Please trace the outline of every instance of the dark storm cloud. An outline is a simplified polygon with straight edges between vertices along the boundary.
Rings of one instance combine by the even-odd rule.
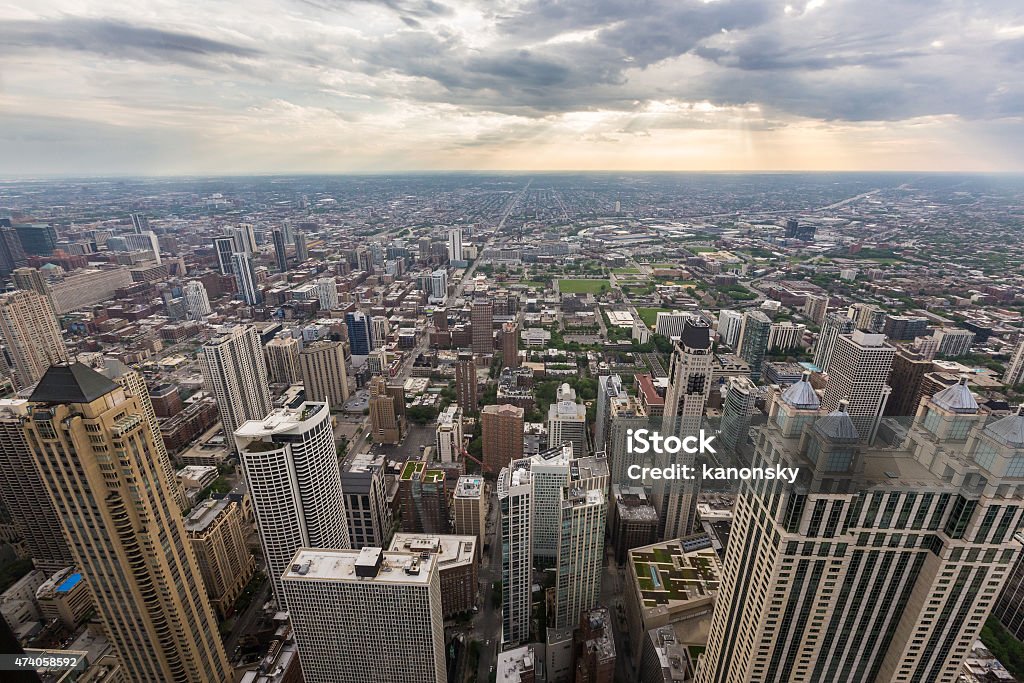
[[[152,62],[169,62],[196,65],[217,57],[250,58],[260,55],[262,51],[187,33],[134,25],[112,19],[94,19],[75,17],[67,17],[53,20],[15,21],[0,21],[0,52],[29,49],[44,48],[93,53],[118,58]]]

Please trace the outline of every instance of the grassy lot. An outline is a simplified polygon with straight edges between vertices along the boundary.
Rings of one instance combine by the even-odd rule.
[[[640,317],[645,324],[652,329],[655,325],[658,312],[668,312],[672,309],[663,308],[649,307],[648,308],[638,307],[637,311]]]
[[[640,272],[639,269],[631,267],[624,267],[620,268],[613,268],[612,272],[616,274],[635,274]]]
[[[717,248],[708,246],[683,244],[683,248],[695,254],[713,252],[717,251]]]
[[[583,293],[600,294],[606,292],[610,288],[609,281],[596,279],[588,280],[573,280],[559,280],[559,291],[563,293]]]

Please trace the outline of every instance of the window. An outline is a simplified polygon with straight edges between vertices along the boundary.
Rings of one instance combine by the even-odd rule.
[[[997,454],[996,450],[990,445],[983,441],[979,441],[975,450],[974,457],[974,461],[980,466],[990,471]]]
[[[1024,477],[1024,456],[1016,456],[1011,458],[1005,476],[1010,477]]]

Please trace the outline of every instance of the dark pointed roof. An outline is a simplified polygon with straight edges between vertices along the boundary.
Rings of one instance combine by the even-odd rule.
[[[53,365],[46,371],[32,393],[29,400],[33,402],[50,403],[89,403],[117,388],[117,384],[80,362]]]
[[[834,441],[857,441],[860,437],[850,416],[846,410],[846,401],[841,401],[838,409],[819,419],[815,422],[813,429],[827,439]]]

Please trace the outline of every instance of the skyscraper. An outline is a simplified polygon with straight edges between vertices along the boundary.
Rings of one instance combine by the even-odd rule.
[[[750,379],[745,377],[730,377],[727,383],[727,391],[724,401],[719,439],[724,447],[734,452],[738,451],[740,447],[746,443],[757,396],[757,388]]]
[[[838,408],[840,401],[848,401],[847,411],[863,440],[873,441],[880,417],[883,412],[891,390],[887,383],[896,349],[885,342],[884,335],[867,333],[856,329],[851,335],[838,335],[830,365],[829,376],[822,401],[823,408],[830,411]]]
[[[433,303],[444,303],[448,295],[448,276],[447,272],[444,268],[440,268],[430,273],[430,280],[429,301]]]
[[[134,398],[148,421],[153,438],[153,444],[156,451],[156,458],[162,469],[165,481],[174,501],[182,511],[186,508],[186,502],[177,482],[172,462],[166,449],[148,387],[142,374],[115,359],[106,358],[104,367],[100,372],[123,388],[128,397]]]
[[[463,437],[462,414],[461,410],[457,405],[453,405],[440,412],[437,419],[435,434],[435,441],[436,453],[439,460],[446,463],[461,462],[461,454],[463,447]]]
[[[234,275],[234,270],[232,257],[236,250],[233,237],[228,236],[214,238],[213,242],[218,264],[219,271],[223,275]]]
[[[318,298],[321,310],[329,311],[338,308],[339,304],[339,299],[335,277],[323,277],[316,280]]]
[[[508,404],[502,405],[488,405],[481,410],[480,419],[482,434],[482,451],[483,459],[482,472],[489,474],[496,474],[513,461],[523,457],[524,434],[524,412],[523,408]]]
[[[32,291],[18,290],[0,294],[0,331],[5,345],[6,359],[11,369],[12,379],[16,389],[23,389],[35,383],[52,364],[68,360],[68,354],[62,338],[60,329],[48,298]]]
[[[25,424],[26,436],[59,517],[77,568],[88,578],[105,631],[132,683],[157,681],[230,682],[231,674],[193,552],[188,549],[181,513],[172,502],[148,420],[137,400],[115,383],[80,363],[53,365],[32,392],[29,419]]]
[[[257,252],[257,248],[253,226],[250,224],[241,224],[237,227],[230,230],[234,246],[234,252],[241,253],[251,256]]]
[[[478,411],[477,379],[475,359],[472,351],[460,350],[457,357],[456,366],[456,382],[457,402],[465,414],[474,414]]]
[[[532,580],[533,555],[532,550],[532,504],[531,465],[529,459],[515,461],[501,470],[497,482],[497,495],[501,512],[502,632],[502,649],[508,649],[529,641],[531,632]]]
[[[390,681],[394,683],[445,683],[447,679],[444,650],[444,630],[438,557],[429,553],[384,552],[381,548],[366,547],[360,550],[302,549],[294,555],[282,580],[301,661],[303,680],[307,683],[363,683],[368,680]]]
[[[627,393],[623,388],[620,375],[603,375],[598,377],[597,398],[595,417],[595,425],[594,445],[595,451],[606,451],[605,446],[610,426],[611,414],[610,405],[614,400],[625,397]]]
[[[215,396],[227,441],[233,447],[234,443],[229,436],[247,420],[261,420],[269,414],[272,408],[265,361],[260,344],[260,337],[253,326],[239,325],[231,328],[223,328],[201,350],[201,360],[205,386]]]
[[[274,229],[272,235],[276,261],[279,272],[283,273],[288,271],[288,265],[286,245],[283,231],[280,229]]]
[[[747,311],[743,317],[742,326],[740,336],[739,355],[749,364],[751,377],[755,382],[760,379],[763,360],[767,349],[771,326],[771,320],[760,310]]]
[[[548,443],[552,446],[560,446],[566,443],[572,444],[575,457],[582,457],[588,454],[588,437],[586,419],[586,407],[576,402],[577,398],[576,393],[569,384],[564,383],[557,389],[556,400],[549,406],[548,417]]]
[[[560,489],[557,562],[556,571],[554,628],[565,628],[577,624],[582,612],[597,606],[599,601],[604,554],[604,539],[607,519],[608,497],[608,464],[604,456],[575,459],[569,469],[568,483]]]
[[[520,362],[518,350],[519,330],[517,323],[513,322],[507,322],[502,325],[502,363],[504,367],[508,367],[514,369],[520,367]]]
[[[560,531],[560,510],[562,490],[570,481],[570,473],[574,458],[570,445],[550,447],[526,459],[529,463],[532,491],[531,505],[532,543],[532,556],[545,564],[553,565],[557,562]]]
[[[25,267],[15,268],[12,274],[15,289],[33,291],[44,296],[49,294],[50,290],[40,271],[36,268]]]
[[[396,404],[396,399],[388,390],[387,382],[383,376],[375,376],[369,385],[369,407],[371,422],[371,439],[376,443],[394,444],[400,441],[402,433],[399,410]]]
[[[299,360],[300,344],[297,338],[285,335],[271,339],[264,348],[269,381],[273,383],[281,383],[294,384],[302,381],[302,370]]]
[[[888,416],[903,417],[911,417],[915,415],[920,397],[920,391],[925,375],[932,371],[933,365],[931,361],[923,359],[920,355],[903,348],[896,353],[893,359],[891,372],[888,381],[892,388],[892,394],[885,407],[884,414]]]
[[[480,475],[463,475],[458,478],[452,501],[454,533],[460,535],[471,535],[477,538],[478,547],[482,548],[485,541],[486,522],[485,505],[484,480]]]
[[[698,665],[697,683],[724,683],[756,681],[955,681],[1021,548],[1013,536],[1024,508],[1017,483],[1024,472],[1024,415],[1011,416],[987,425],[963,382],[936,394],[922,408],[901,449],[877,451],[863,445],[845,406],[821,418],[787,388],[772,409],[772,416],[758,439],[754,466],[800,466],[802,475],[796,488],[769,481],[747,481],[741,487],[707,648]]]
[[[700,318],[686,321],[680,339],[674,342],[661,431],[664,436],[676,436],[680,439],[698,435],[702,427],[706,403],[710,394],[713,360],[710,326]],[[655,481],[651,499],[659,513],[660,533],[662,539],[676,538],[690,534],[696,520],[697,484],[695,480],[662,479]],[[674,464],[693,465],[695,456],[682,452],[671,454],[667,452],[655,456],[659,467],[668,467]]]
[[[208,499],[198,504],[184,520],[186,533],[197,560],[211,605],[222,618],[230,614],[238,598],[249,582],[255,570],[255,559],[245,543],[249,528],[240,503],[226,497],[218,499]]]
[[[449,261],[455,263],[460,263],[464,260],[462,240],[463,234],[461,228],[453,228],[448,231],[448,240],[447,244]]]
[[[265,559],[279,600],[283,598],[280,579],[297,550],[304,547],[327,548],[348,548],[350,543],[341,482],[341,472],[333,436],[330,414],[327,404],[307,401],[296,408],[279,408],[263,419],[246,421],[234,433],[233,438],[242,462],[252,498]]]
[[[1008,364],[1002,380],[1005,385],[1011,386],[1024,383],[1024,334],[1022,334],[1019,339]]]
[[[54,505],[36,467],[22,425],[29,417],[27,400],[22,399],[0,399],[0,500],[10,515],[16,532],[28,551],[36,567],[50,574],[75,563],[63,534],[61,524]]]
[[[825,316],[816,342],[813,362],[823,373],[828,373],[831,365],[832,356],[834,352],[836,341],[839,335],[852,333],[854,329],[854,321],[841,313],[830,313]]]
[[[244,302],[252,306],[263,304],[263,295],[256,280],[251,255],[239,252],[232,255],[232,263],[238,289]]]
[[[387,318],[384,316],[371,316],[371,329],[372,349],[377,350],[382,349],[386,344],[390,328]]]
[[[16,230],[10,227],[0,227],[0,274],[6,275],[12,272],[16,269],[26,266],[27,262],[27,256],[23,248],[19,237]]]
[[[366,314],[361,311],[351,311],[345,314],[346,323],[351,351],[352,355],[360,356],[364,356],[368,355],[373,347],[372,335],[370,325],[370,321]]]
[[[719,318],[717,330],[720,340],[725,344],[731,347],[735,348],[740,338],[740,334],[742,327],[743,315],[737,311],[729,310],[721,310],[719,313]]]
[[[297,263],[303,263],[309,259],[309,256],[306,237],[302,231],[296,231],[294,237],[296,257]]]
[[[306,345],[298,355],[307,400],[327,402],[332,409],[340,410],[350,396],[343,343],[339,341],[320,340]]]
[[[471,313],[472,343],[472,350],[475,354],[486,355],[493,353],[493,306],[491,300],[475,299],[472,304]]]
[[[827,294],[816,295],[812,294],[808,294],[803,305],[802,310],[809,319],[816,324],[820,325],[823,321],[827,312],[828,305],[830,300]]]
[[[189,315],[192,320],[199,321],[212,313],[212,310],[206,289],[202,282],[195,280],[191,280],[186,283],[183,289]]]

